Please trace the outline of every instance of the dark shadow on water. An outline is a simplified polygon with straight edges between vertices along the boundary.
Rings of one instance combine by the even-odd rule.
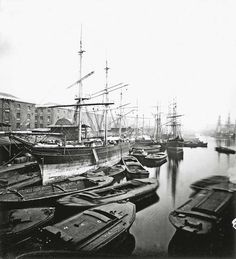
[[[143,198],[141,201],[137,202],[136,203],[136,212],[138,212],[158,202],[159,201],[159,197],[155,192],[153,195]]]
[[[227,210],[224,210],[223,219],[217,223],[218,225],[211,233],[203,235],[199,235],[185,231],[181,230],[177,230],[172,238],[169,243],[168,250],[169,256],[176,257],[193,257],[208,257],[219,258],[217,257],[226,258],[224,257],[232,258],[236,258],[236,229],[233,228],[232,222],[236,215],[236,203],[234,199],[230,204]]]
[[[216,146],[223,146],[230,147],[235,145],[235,139],[233,139],[229,137],[230,138],[215,139],[216,143]]]
[[[51,258],[49,259],[56,258],[89,258],[94,257],[98,258],[111,257],[125,257],[131,255],[135,248],[135,238],[130,232],[125,232],[117,238],[111,242],[106,245],[105,247],[98,251],[89,253],[87,252],[76,251],[64,250],[47,250],[41,249],[40,245],[37,243],[37,239],[33,238],[30,238],[21,242],[17,244],[11,244],[7,252],[3,254],[2,258],[12,259],[17,257],[22,258]]]
[[[168,158],[167,173],[167,181],[169,186],[171,186],[172,204],[174,208],[175,205],[176,191],[176,187],[178,179],[179,167],[180,162],[183,160],[183,152],[180,152],[180,153],[173,154],[175,153],[168,154]]]
[[[171,257],[181,257],[179,258],[188,257],[211,257],[215,258],[220,257],[226,257],[235,258],[236,253],[235,252],[235,230],[231,228],[231,230],[223,235],[217,235],[216,233],[213,235],[197,235],[190,233],[183,233],[185,232],[178,229],[172,238],[169,243],[168,250],[168,255]]]

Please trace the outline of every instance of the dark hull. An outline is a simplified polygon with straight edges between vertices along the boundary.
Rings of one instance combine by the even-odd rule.
[[[18,191],[12,190],[8,190],[4,193],[0,195],[0,205],[5,208],[20,208],[33,207],[50,206],[54,206],[57,199],[72,194],[80,192],[84,190],[90,190],[110,185],[113,181],[113,177],[104,176],[106,177],[96,177],[99,179],[91,178],[81,179],[77,181],[63,184],[63,183],[57,185],[45,186],[37,186],[23,189]]]
[[[80,174],[89,170],[90,169],[95,169],[99,166],[113,164],[119,162],[122,156],[128,155],[129,151],[129,143],[127,142],[120,143],[116,145],[99,146],[91,147],[86,147],[82,146],[78,147],[69,146],[65,147],[61,146],[35,146],[19,138],[15,138],[25,144],[25,146],[33,155],[37,160],[41,168],[43,184],[46,184],[50,182],[55,182],[55,179],[60,179],[66,178],[73,175]]]
[[[220,224],[230,205],[233,199],[233,193],[227,191],[217,190],[203,190],[198,193],[190,200],[180,207],[174,211],[170,213],[169,218],[170,221],[177,229],[188,232],[201,235],[206,234],[211,234],[219,229]]]
[[[159,167],[167,162],[167,159],[166,158],[161,160],[144,159],[143,164],[144,165],[147,167]]]
[[[128,154],[129,148],[129,143],[123,143],[118,145],[102,146],[91,148],[92,147],[69,148],[60,147],[56,148],[47,149],[43,148],[32,148],[31,151],[32,153],[39,161],[43,159],[43,164],[63,164],[63,163],[79,161],[82,163],[87,163],[96,164],[96,161],[93,152],[94,149],[97,154],[99,160],[104,161],[102,160],[107,160],[112,157],[118,155],[122,156],[123,155]]]
[[[7,218],[6,227],[2,229],[1,230],[2,235],[1,237],[4,242],[15,242],[34,234],[37,230],[39,228],[44,226],[50,222],[51,222],[54,216],[54,213],[55,209],[53,208],[46,207],[44,208],[38,208],[20,209],[12,211],[10,211],[4,212],[8,214],[6,218]]]
[[[229,148],[223,147],[217,147],[214,149],[218,152],[228,154],[235,154],[236,152],[235,150]]]
[[[123,157],[121,161],[124,166],[125,166],[126,170],[126,176],[127,180],[138,179],[148,178],[149,177],[149,173],[142,165],[137,159],[137,158],[131,156],[129,157]]]
[[[39,247],[43,250],[59,250],[63,249],[72,251],[76,251],[92,253],[99,251],[128,230],[134,221],[135,217],[135,205],[131,203],[126,203],[120,204],[116,203],[112,203],[93,209],[87,210],[83,212],[58,223],[54,225],[43,228],[40,235]]]
[[[41,182],[41,175],[39,166],[37,162],[28,162],[26,163],[18,164],[14,164],[10,166],[6,167],[2,166],[0,169],[0,189],[10,188],[17,189],[24,188],[24,187],[42,183]]]
[[[236,186],[236,184],[230,184],[229,177],[220,175],[216,175],[203,179],[199,180],[191,184],[191,188],[197,191],[204,189],[211,189],[219,187],[224,188],[222,187],[226,185]]]
[[[158,187],[159,183],[158,183],[157,179],[151,178],[153,179],[143,179],[130,181],[113,186],[109,187],[101,188],[101,189],[82,193],[77,195],[73,195],[67,196],[61,199],[57,202],[61,208],[65,208],[67,210],[76,209],[80,211],[83,210],[103,205],[110,203],[123,201],[128,200],[135,203],[153,195]]]

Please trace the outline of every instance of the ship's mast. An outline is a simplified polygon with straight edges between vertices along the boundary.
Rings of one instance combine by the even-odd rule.
[[[156,141],[160,140],[161,129],[160,128],[161,124],[160,126],[161,123],[160,114],[158,110],[158,104],[156,107],[157,111],[156,116],[156,130],[155,139]]]
[[[121,127],[122,113],[122,100],[123,94],[122,89],[121,87],[120,100],[120,107],[119,122],[119,138],[121,138],[121,134],[122,132]]]
[[[144,135],[144,115],[143,113],[142,120],[142,139]]]
[[[138,132],[139,122],[138,109],[138,99],[136,103],[137,103],[137,108],[136,121],[136,140],[138,137]]]
[[[105,100],[106,98],[105,102],[108,103],[108,71],[110,68],[108,67],[108,63],[106,60],[105,74],[106,72],[106,78],[105,93]],[[107,145],[107,123],[108,125],[107,121],[108,111],[108,107],[106,104],[105,109],[105,125],[104,140],[104,144]]]
[[[80,57],[80,61],[79,78],[80,78],[79,85],[78,100],[78,104],[81,104],[83,99],[82,98],[82,79],[81,81],[82,75],[82,56],[85,51],[82,48],[82,26],[81,28],[80,45],[80,49],[78,53]],[[81,121],[82,113],[82,107],[80,106],[77,108],[79,109],[78,116],[78,139],[79,143],[81,143],[82,135],[82,125]]]
[[[175,139],[177,136],[177,124],[176,115],[176,111],[177,105],[175,101],[173,104],[173,119],[172,123],[173,135]]]
[[[219,115],[217,124],[216,129],[216,135],[219,135],[220,134],[222,130],[221,129],[221,116]]]
[[[171,126],[173,138],[179,137],[178,136],[178,126],[180,126],[180,124],[177,119],[179,117],[184,116],[182,115],[178,115],[177,112],[177,104],[175,100],[174,99],[173,105],[172,112],[173,113],[166,117],[170,119],[171,119],[169,126]],[[181,133],[179,132],[180,137],[182,135],[180,135]]]
[[[229,112],[227,121],[226,126],[227,130],[227,134],[231,134],[230,133],[231,128],[230,130],[231,125],[230,114]]]

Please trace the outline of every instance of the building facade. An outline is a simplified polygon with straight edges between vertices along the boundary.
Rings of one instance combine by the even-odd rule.
[[[61,119],[66,119],[72,123],[70,124],[74,124],[74,115],[75,111],[74,108],[52,107],[59,104],[50,103],[39,105],[32,103],[23,101],[16,97],[10,94],[4,93],[0,93],[0,130],[11,130],[15,131],[17,130],[22,131],[32,129],[43,128],[47,128],[53,125],[56,125],[57,121]],[[104,130],[104,113],[98,113],[94,111],[88,111],[85,109],[83,109],[82,114],[82,124],[89,126],[91,131],[92,135],[97,136],[101,134]],[[112,118],[108,115],[108,131],[112,128],[114,124]]]
[[[74,113],[73,109],[64,108],[58,107],[51,107],[56,104],[48,104],[50,103],[43,105],[36,105],[35,112],[35,120],[34,128],[45,128],[50,126],[51,125],[55,125],[58,120],[64,118],[72,122],[73,120]]]
[[[9,124],[11,130],[25,130],[30,129],[34,127],[35,109],[35,103],[25,102],[14,96],[9,94],[4,93],[0,93],[0,122],[3,124]],[[6,126],[2,126],[1,130],[6,130]]]

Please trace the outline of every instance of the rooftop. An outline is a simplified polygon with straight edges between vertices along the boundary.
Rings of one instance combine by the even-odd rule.
[[[14,99],[19,100],[19,98],[13,95],[6,93],[0,92],[0,98],[1,98],[7,99],[16,100]]]

